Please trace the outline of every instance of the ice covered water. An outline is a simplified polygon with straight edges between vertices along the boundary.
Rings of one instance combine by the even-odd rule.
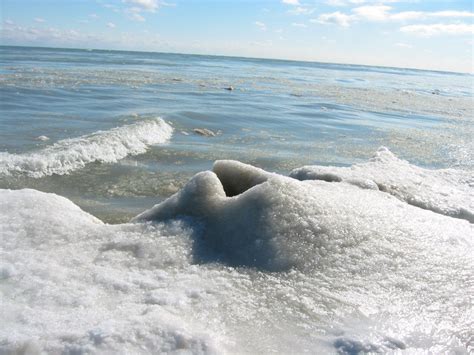
[[[0,352],[65,353],[139,353],[162,352],[193,353],[325,353],[394,352],[467,353],[472,350],[473,322],[473,172],[472,76],[463,74],[299,62],[168,54],[2,47],[0,82],[0,278],[1,306]]]

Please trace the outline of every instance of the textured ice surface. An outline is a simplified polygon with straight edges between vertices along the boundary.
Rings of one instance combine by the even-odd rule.
[[[212,171],[196,174],[178,194],[136,217],[134,224],[106,225],[62,197],[33,190],[0,190],[1,261],[0,288],[2,295],[0,348],[9,351],[36,350],[50,352],[122,352],[137,353],[162,352],[223,353],[384,352],[403,349],[413,352],[428,351],[435,353],[472,351],[473,321],[473,249],[474,226],[468,222],[416,207],[381,191],[352,184],[321,181],[302,181],[270,173],[238,162],[217,161]]]
[[[19,173],[38,178],[54,174],[62,175],[84,167],[88,163],[97,162],[113,163],[129,155],[144,154],[150,145],[164,143],[171,138],[173,128],[160,118],[152,119],[111,129],[107,131],[99,131],[92,134],[74,138],[62,140],[48,147],[38,151],[22,154],[12,154],[0,151],[0,174],[9,175]]]
[[[366,188],[379,190],[390,194],[412,205],[446,215],[467,220],[474,224],[474,174],[470,171],[465,171],[452,169],[434,170],[423,169],[398,158],[386,148],[380,148],[369,162],[348,167],[307,166],[293,170],[290,176],[300,180],[322,180],[332,182],[344,182]]]

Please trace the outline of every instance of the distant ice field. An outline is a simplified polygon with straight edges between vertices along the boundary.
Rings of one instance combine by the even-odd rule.
[[[249,353],[469,353],[474,351],[474,257],[474,125],[473,76],[466,74],[335,64],[173,54],[11,47],[0,46],[0,320],[0,353],[191,353],[196,354]]]

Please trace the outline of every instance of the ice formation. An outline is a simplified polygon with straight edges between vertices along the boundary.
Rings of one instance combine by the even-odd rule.
[[[449,216],[464,219],[474,223],[474,176],[473,172],[451,169],[431,170],[418,167],[398,158],[386,148],[380,148],[369,162],[355,165],[349,168],[343,167],[307,166],[293,170],[290,176],[300,180],[322,180],[332,182],[344,182],[366,188],[379,190],[390,194],[405,202],[415,206]]]
[[[157,118],[119,127],[104,131],[99,131],[89,135],[59,141],[52,145],[38,151],[22,154],[12,154],[5,152],[0,152],[0,174],[9,175],[18,173],[37,178],[55,174],[60,175],[67,174],[75,170],[83,168],[86,164],[97,161],[107,163],[113,163],[129,155],[136,155],[146,152],[149,146],[167,142],[171,137],[173,128],[161,118]]]
[[[250,352],[254,353],[355,352],[386,352],[406,349],[411,352],[469,352],[474,316],[472,307],[473,281],[474,224],[417,207],[365,183],[337,183],[319,180],[302,181],[268,172],[235,161],[216,161],[213,170],[195,175],[180,192],[136,217],[130,224],[108,225],[81,210],[66,198],[31,190],[0,190],[1,261],[0,270],[0,290],[2,294],[0,352],[35,351],[53,353],[120,352],[139,353],[160,352],[201,353]],[[402,163],[409,181],[414,168]],[[370,177],[357,176],[359,182]]]

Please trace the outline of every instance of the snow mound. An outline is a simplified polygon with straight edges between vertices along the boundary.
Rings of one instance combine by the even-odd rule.
[[[302,269],[332,266],[341,262],[354,248],[358,250],[370,240],[389,240],[393,243],[397,238],[414,236],[424,239],[443,238],[453,240],[472,235],[472,227],[466,222],[462,222],[408,205],[389,195],[377,190],[360,188],[351,184],[335,184],[324,181],[299,181],[291,178],[269,173],[257,168],[234,161],[217,161],[212,171],[201,172],[193,177],[183,189],[168,199],[136,217],[133,221],[160,221],[187,216],[196,218],[204,224],[201,243],[202,249],[196,251],[198,258],[206,259],[213,258],[234,265],[251,266],[273,271],[284,270],[294,267]]]
[[[136,217],[133,224],[107,225],[85,212],[65,198],[32,190],[0,190],[0,291],[2,299],[0,337],[0,353],[227,353],[341,353],[398,351],[444,353],[469,351],[474,317],[472,306],[474,259],[474,224],[410,205],[382,191],[357,185],[316,180],[302,181],[268,172],[235,161],[217,161],[213,169],[196,175],[174,196]]]
[[[452,169],[430,170],[418,167],[398,158],[386,148],[380,148],[369,162],[346,167],[306,166],[293,170],[290,176],[299,180],[322,180],[330,182],[344,182],[364,188],[379,190],[392,195],[408,204],[444,215],[467,220],[474,224],[474,176],[473,172]]]

